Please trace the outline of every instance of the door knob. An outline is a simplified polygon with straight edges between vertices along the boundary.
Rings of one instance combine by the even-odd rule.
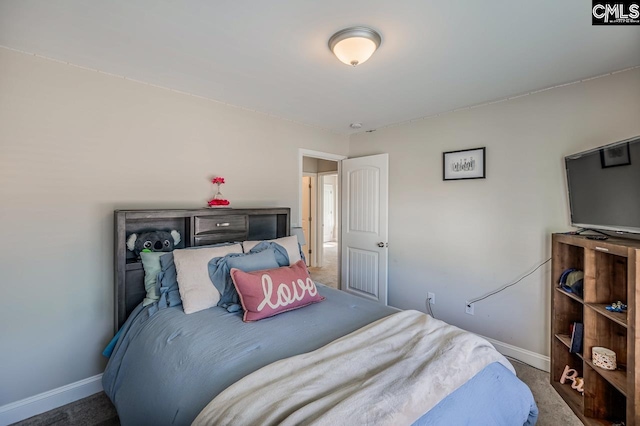
[[[381,242],[377,243],[377,246],[381,248],[382,248],[386,245],[385,244],[384,242]]]

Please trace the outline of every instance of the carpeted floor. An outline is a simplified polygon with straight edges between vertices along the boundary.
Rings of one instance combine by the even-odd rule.
[[[531,390],[539,410],[538,426],[581,426],[582,422],[578,418],[565,403],[549,382],[549,373],[535,368],[511,358],[509,359],[516,371],[517,375],[522,381],[528,385]]]
[[[313,267],[309,268],[310,274],[313,280],[334,288],[338,288],[338,252],[337,243],[333,242],[324,242],[323,259],[323,266],[319,268],[317,267]]]
[[[104,392],[100,392],[91,396],[44,413],[14,424],[21,426],[119,426],[120,424],[115,408]]]
[[[104,393],[104,391],[94,395],[15,424],[19,426],[116,426],[120,424],[114,407]],[[510,359],[516,370],[518,377],[530,387],[539,409],[539,415],[538,426],[578,426],[583,425],[562,400],[549,383],[549,374],[512,359]],[[483,425],[480,420],[478,425]]]

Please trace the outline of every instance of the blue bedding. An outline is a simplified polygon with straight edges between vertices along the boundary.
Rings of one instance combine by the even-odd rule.
[[[318,290],[327,299],[323,302],[253,323],[242,323],[240,312],[231,313],[218,306],[186,316],[179,305],[160,310],[138,306],[124,325],[103,376],[103,387],[117,409],[122,425],[189,425],[198,414],[216,395],[241,378],[275,361],[314,350],[365,325],[396,312],[397,310],[320,285]],[[537,417],[537,409],[529,388],[500,364],[491,364],[418,420],[418,425],[467,424],[498,425],[534,425]]]

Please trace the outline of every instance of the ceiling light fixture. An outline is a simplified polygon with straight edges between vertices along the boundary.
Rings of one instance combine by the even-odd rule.
[[[329,40],[328,44],[330,49],[340,61],[348,65],[355,66],[363,63],[369,59],[381,44],[381,37],[379,33],[367,27],[352,27],[336,32]]]

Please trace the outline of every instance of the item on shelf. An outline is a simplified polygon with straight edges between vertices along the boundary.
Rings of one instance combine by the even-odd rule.
[[[565,291],[575,294],[581,298],[583,297],[583,288],[584,272],[576,269],[571,268],[564,271],[561,275],[558,283],[561,288]]]
[[[584,380],[582,377],[578,377],[578,373],[577,370],[570,368],[569,365],[566,365],[564,370],[560,379],[560,383],[565,384],[567,380],[572,381],[571,387],[581,393],[585,392],[584,391]]]
[[[579,322],[574,322],[572,325],[571,339],[570,350],[571,353],[580,353],[582,349],[583,333],[583,324]]]
[[[163,230],[156,230],[139,233],[132,233],[127,238],[126,245],[129,251],[132,251],[138,257],[142,251],[151,252],[170,252],[180,243],[181,239],[180,233],[176,230],[165,231]]]
[[[566,380],[569,380],[573,381],[578,375],[577,370],[570,368],[569,365],[566,365],[564,370],[560,379],[560,384],[565,384]]]
[[[616,312],[620,313],[628,311],[627,310],[627,305],[625,304],[621,301],[617,301],[608,306],[605,307],[605,309],[611,312]]]
[[[581,377],[577,377],[574,379],[574,383],[571,386],[572,388],[576,390],[582,394],[584,393],[584,379]]]
[[[617,366],[616,361],[616,353],[608,348],[600,347],[592,347],[592,361],[594,365],[603,369],[608,370],[616,370]]]
[[[217,189],[216,193],[211,200],[208,201],[208,206],[213,208],[218,207],[228,207],[230,203],[228,200],[226,200],[220,190],[220,185],[225,183],[224,177],[216,177],[211,180],[213,184],[217,185]]]

